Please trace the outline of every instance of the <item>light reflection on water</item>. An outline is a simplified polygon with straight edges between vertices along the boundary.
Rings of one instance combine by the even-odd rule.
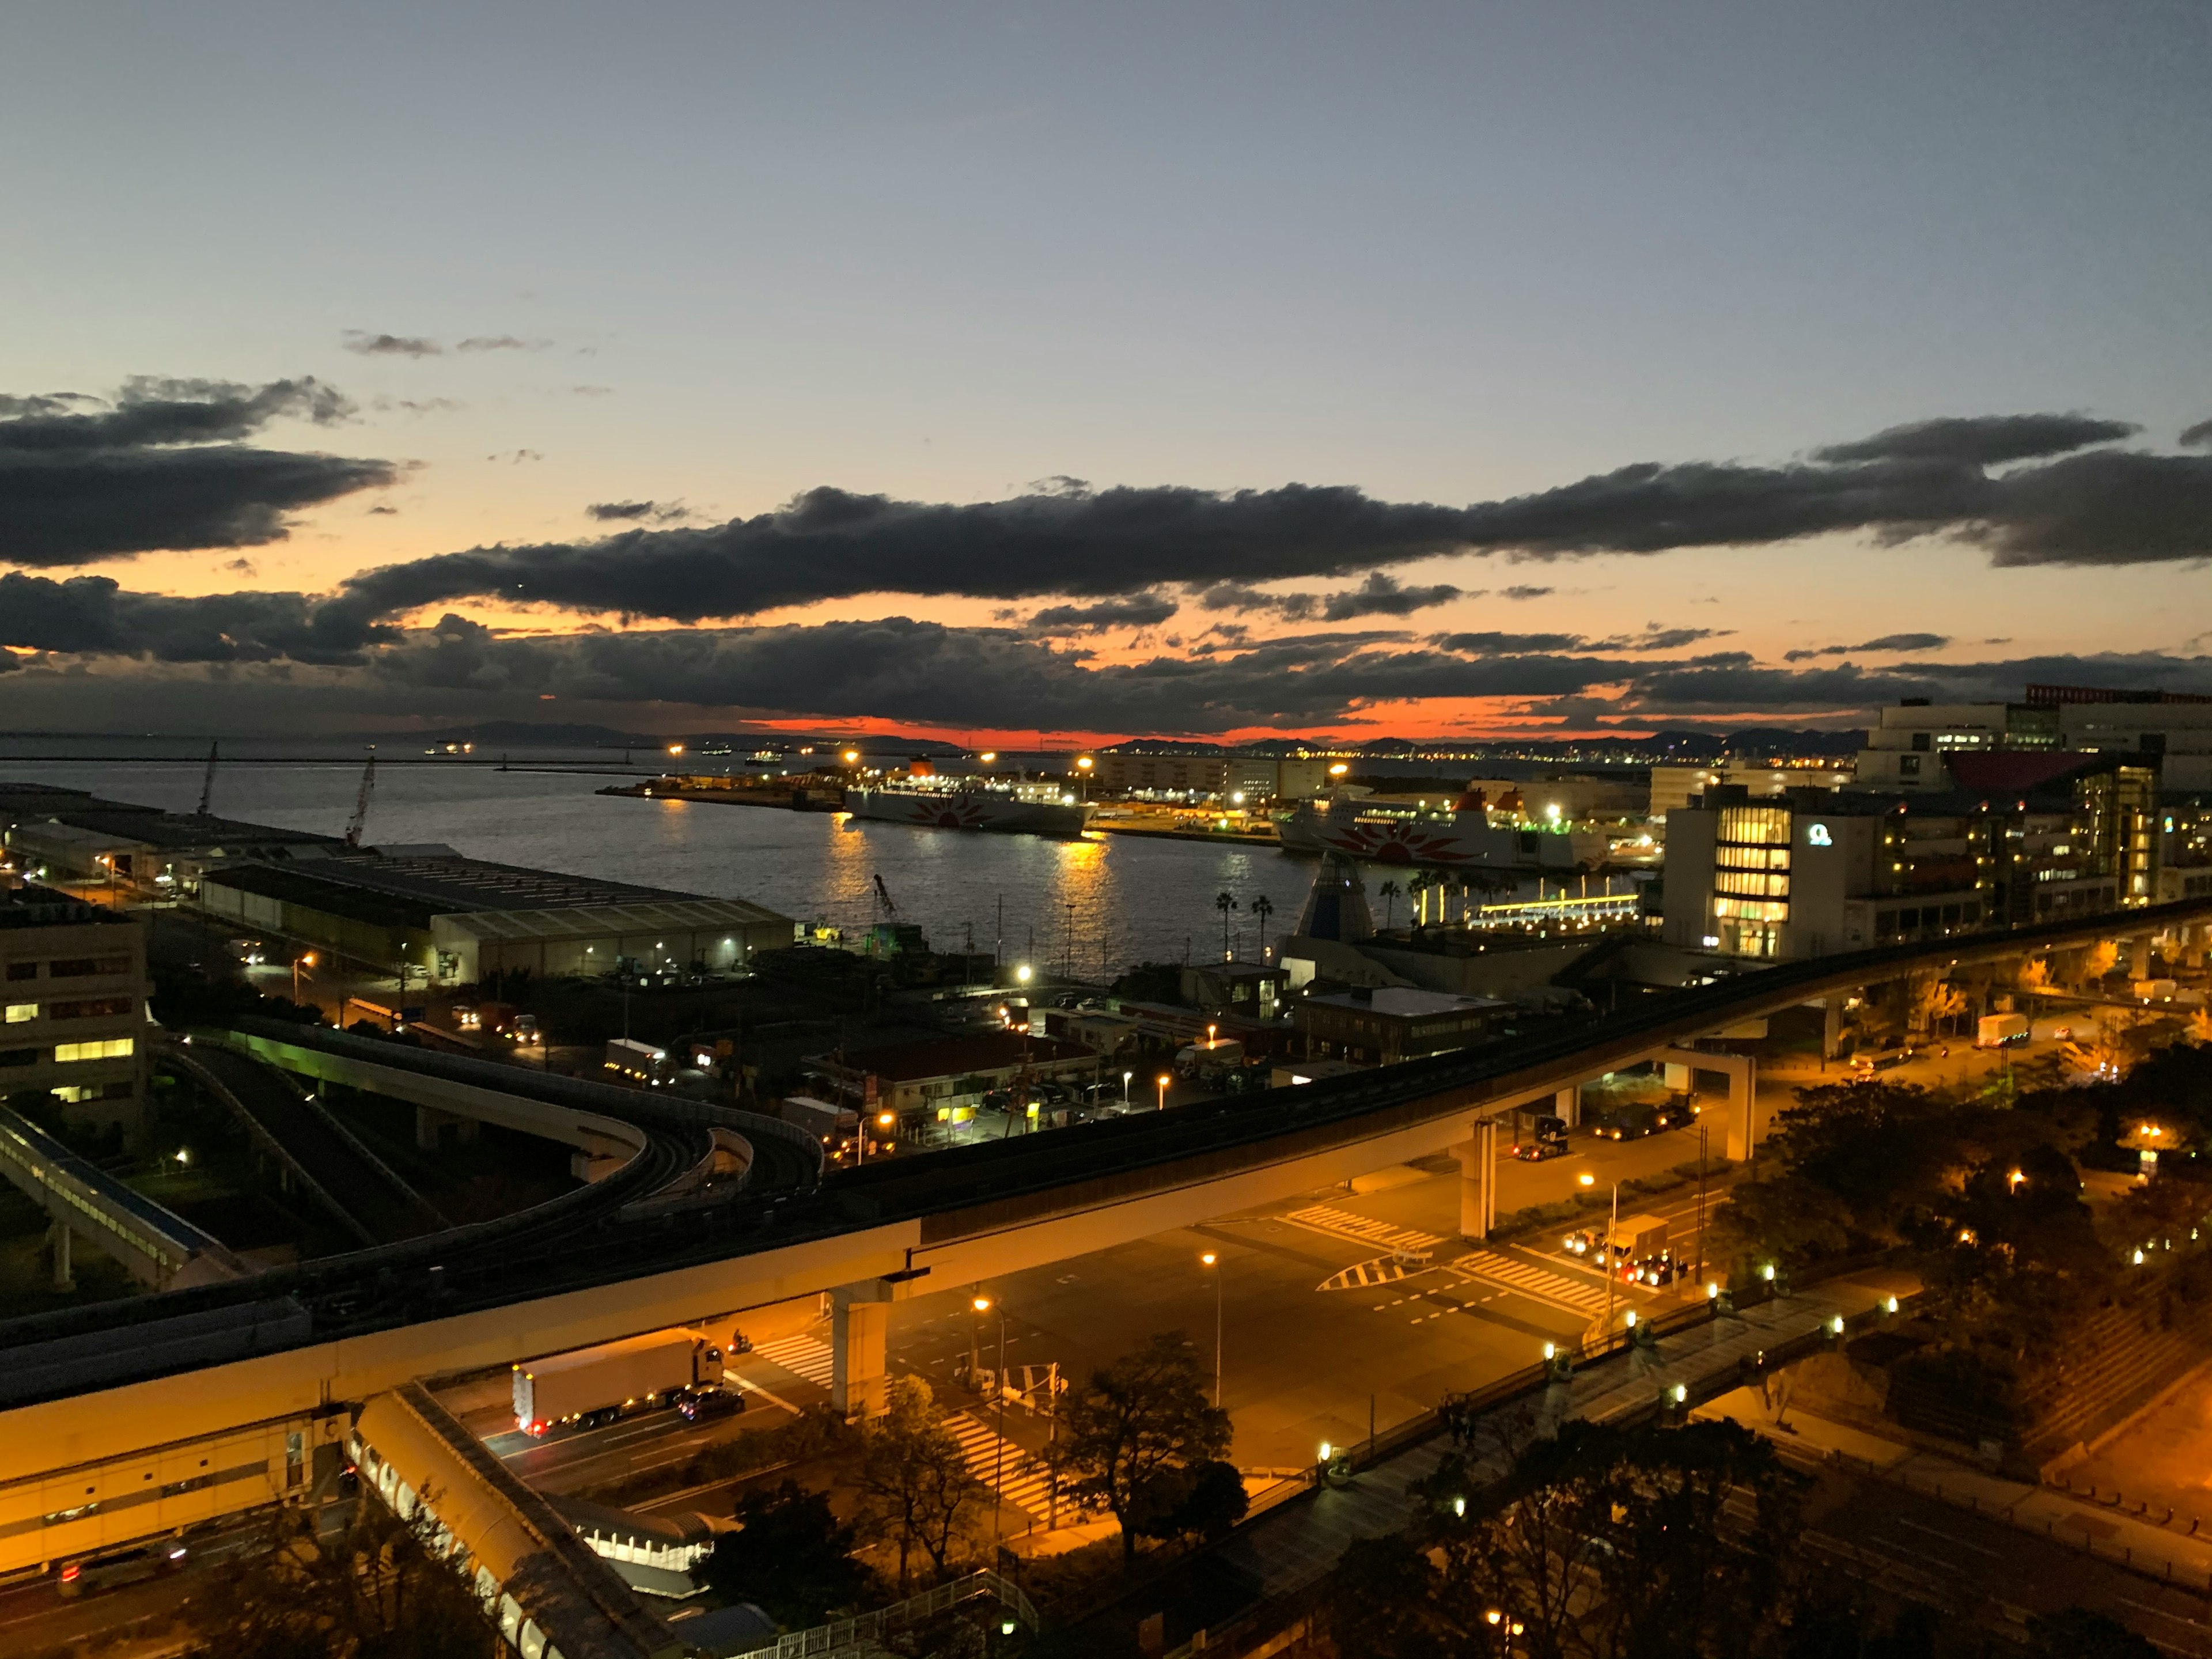
[[[1231,940],[1240,956],[1257,957],[1260,933],[1249,902],[1263,893],[1275,907],[1266,925],[1270,943],[1293,927],[1315,867],[1272,850],[1098,836],[1070,842],[948,831],[760,808],[596,796],[605,776],[432,765],[380,769],[367,826],[370,843],[447,842],[468,856],[710,895],[748,898],[799,920],[859,929],[880,918],[872,879],[879,872],[904,921],[919,923],[938,948],[1003,949],[1004,958],[1057,969],[1069,956],[1086,975],[1144,960],[1209,960],[1223,945],[1215,894],[1231,893]],[[360,767],[348,758],[325,765],[224,764],[216,779],[212,810],[219,814],[336,836],[353,809]],[[0,777],[93,790],[112,798],[190,811],[202,780],[197,764],[0,761]]]

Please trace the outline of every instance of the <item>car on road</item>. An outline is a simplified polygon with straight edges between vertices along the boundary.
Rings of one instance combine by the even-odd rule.
[[[698,1422],[739,1413],[745,1410],[747,1403],[742,1392],[735,1388],[702,1389],[683,1395],[678,1401],[678,1413],[688,1421]]]
[[[99,1553],[62,1564],[57,1573],[56,1589],[60,1596],[74,1598],[180,1571],[188,1556],[188,1547],[180,1538],[170,1537]]]

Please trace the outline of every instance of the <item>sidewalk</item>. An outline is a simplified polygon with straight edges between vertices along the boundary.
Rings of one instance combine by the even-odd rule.
[[[1771,1439],[1792,1458],[1866,1475],[2064,1544],[2156,1579],[2212,1592],[2212,1536],[2189,1536],[2120,1510],[2074,1497],[2051,1487],[2007,1479],[1970,1464],[1788,1407],[1782,1414],[1786,1428],[1777,1423],[1756,1389],[1747,1388],[1717,1397],[1697,1412],[1698,1416],[1727,1417]]]
[[[1500,1431],[1510,1416],[1540,1432],[1571,1418],[1614,1422],[1662,1407],[1678,1387],[1694,1402],[1733,1389],[1745,1366],[1793,1344],[1815,1340],[1834,1315],[1864,1316],[1893,1291],[1887,1277],[1872,1274],[1841,1279],[1664,1340],[1652,1351],[1639,1350],[1578,1368],[1567,1383],[1538,1388],[1492,1408],[1484,1420]],[[1353,1540],[1396,1531],[1410,1519],[1410,1488],[1433,1473],[1452,1444],[1442,1431],[1360,1468],[1346,1486],[1322,1488],[1306,1499],[1288,1501],[1241,1530],[1217,1552],[1220,1563],[1249,1584],[1261,1601],[1292,1595],[1319,1582]],[[1493,1431],[1486,1448],[1479,1443],[1462,1449],[1471,1466],[1493,1478],[1504,1474],[1514,1436]]]

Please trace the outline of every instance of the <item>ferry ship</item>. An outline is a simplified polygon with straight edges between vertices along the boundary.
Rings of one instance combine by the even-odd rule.
[[[1370,863],[1446,869],[1480,867],[1528,872],[1567,872],[1595,868],[1605,862],[1609,842],[1601,832],[1532,829],[1513,824],[1493,826],[1481,791],[1474,789],[1448,806],[1425,807],[1344,796],[1303,804],[1288,817],[1276,819],[1279,840],[1285,851],[1314,854],[1336,851]]]
[[[929,827],[1071,838],[1083,834],[1091,808],[1050,783],[952,785],[940,779],[846,789],[844,807],[859,818]]]

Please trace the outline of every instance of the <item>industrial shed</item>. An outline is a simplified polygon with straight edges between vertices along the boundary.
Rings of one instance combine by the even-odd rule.
[[[633,958],[647,972],[684,971],[698,963],[708,972],[726,973],[744,966],[755,951],[787,948],[794,942],[793,921],[743,900],[671,899],[662,901],[550,909],[465,912],[437,915],[430,926],[442,978],[472,983],[496,973],[526,969],[537,975],[587,975],[613,972],[618,958]]]
[[[425,847],[319,859],[284,866],[239,866],[209,873],[201,884],[202,904],[252,931],[323,947],[356,963],[394,969],[403,961],[435,983],[458,986],[522,969],[539,977],[612,974],[625,957],[644,972],[731,972],[744,968],[756,951],[789,947],[795,933],[793,921],[744,900],[713,898],[463,858],[446,848]]]

